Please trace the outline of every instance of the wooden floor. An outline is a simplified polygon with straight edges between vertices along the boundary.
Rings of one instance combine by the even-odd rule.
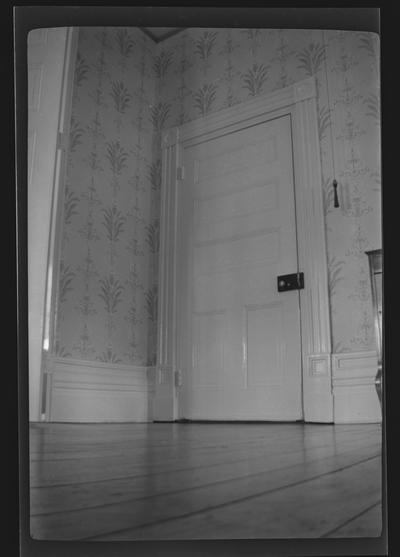
[[[36,539],[77,540],[190,539],[361,537],[379,536],[381,532],[381,426],[377,424],[345,425],[275,424],[36,424],[30,428],[30,474],[31,536]]]

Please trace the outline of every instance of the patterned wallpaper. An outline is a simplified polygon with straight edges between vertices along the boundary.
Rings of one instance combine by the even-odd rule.
[[[319,128],[329,262],[330,290],[334,353],[375,349],[367,256],[363,251],[380,247],[379,72],[379,38],[373,34],[356,32],[264,29],[189,29],[157,45],[135,28],[81,28],[79,33],[63,223],[61,269],[58,293],[55,352],[60,356],[128,364],[151,365],[155,360],[155,343],[157,295],[157,263],[159,244],[159,195],[161,176],[160,131],[236,104],[263,93],[275,90],[312,75],[317,77]],[[333,208],[333,178],[338,179],[340,208]]]
[[[328,250],[333,343],[333,352],[345,352],[375,349],[368,264],[366,250],[380,247],[380,187],[379,36],[369,33],[309,30],[249,29],[190,29],[162,43],[157,57],[168,61],[157,87],[157,100],[163,107],[166,126],[178,125],[247,100],[257,95],[279,89],[314,74],[317,80],[320,151],[322,166]],[[340,208],[333,208],[333,178],[338,181]]]
[[[156,289],[153,285],[153,266],[158,247],[158,237],[154,215],[158,213],[159,168],[153,164],[153,116],[155,92],[154,43],[139,30],[132,28],[80,28],[75,74],[63,221],[62,248],[54,351],[59,356],[108,362],[143,365],[152,364],[155,356]]]

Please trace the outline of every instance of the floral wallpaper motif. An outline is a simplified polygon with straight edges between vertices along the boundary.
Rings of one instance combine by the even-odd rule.
[[[237,80],[240,75],[240,71],[236,68],[236,64],[234,62],[235,53],[240,46],[239,40],[234,38],[233,31],[232,29],[226,29],[224,32],[223,48],[218,53],[223,56],[224,63],[221,82],[226,86],[225,99],[223,103],[223,108],[231,107],[240,102],[235,93],[236,86],[235,85],[235,80]]]
[[[214,84],[205,84],[197,90],[193,96],[196,109],[201,116],[207,115],[210,111],[215,100],[217,88]]]
[[[149,291],[155,295],[149,260],[158,250],[157,230],[159,220],[151,220],[152,187],[159,187],[157,169],[153,160],[153,127],[151,107],[155,106],[155,78],[152,72],[156,54],[154,44],[137,28],[80,28],[78,42],[63,217],[63,224],[54,351],[60,356],[121,364],[147,365],[156,348],[149,346],[149,340],[154,341],[154,310],[148,319]],[[159,117],[158,126],[165,122],[165,115]],[[165,73],[167,62],[159,64]]]
[[[164,80],[173,61],[173,54],[171,51],[161,50],[160,54],[156,55],[154,59],[153,66],[154,75],[157,80]]]
[[[209,60],[214,50],[215,44],[217,37],[217,33],[210,30],[206,30],[201,33],[201,35],[194,41],[195,45],[195,53],[198,57],[205,73],[209,66]]]
[[[180,64],[157,100],[170,106],[170,115],[167,126],[178,125],[244,101],[255,96],[282,88],[309,76],[315,76],[317,85],[318,128],[320,140],[320,150],[328,251],[329,281],[332,321],[333,350],[339,352],[375,349],[372,321],[371,299],[366,250],[380,247],[380,200],[379,131],[380,123],[379,60],[379,39],[375,34],[340,31],[261,29],[190,29],[166,41],[163,48],[173,51]],[[332,180],[338,180],[340,208],[334,209]],[[175,110],[178,98],[181,106]]]
[[[76,63],[67,176],[65,189],[61,259],[54,350],[60,356],[129,364],[153,365],[156,357],[157,291],[161,171],[160,135],[163,129],[182,124],[314,75],[317,83],[318,124],[328,251],[329,285],[334,352],[375,349],[367,258],[364,250],[380,247],[380,135],[379,40],[374,34],[338,31],[262,29],[189,29],[156,45],[137,28],[80,28]],[[340,208],[333,208],[333,178],[338,181]]]
[[[279,89],[288,86],[293,82],[288,72],[288,65],[293,57],[296,53],[291,47],[291,43],[286,32],[283,29],[273,30],[272,32],[275,37],[274,50],[274,55],[271,59],[271,61],[276,67],[278,75],[278,79],[275,85],[275,89]]]
[[[268,80],[268,74],[269,66],[265,66],[264,64],[253,64],[251,68],[243,75],[244,88],[248,90],[251,96],[256,96],[262,92],[264,83]]]
[[[344,261],[342,285],[333,298],[332,309],[332,320],[335,344],[339,344],[341,350],[355,351],[375,348],[372,316],[371,291],[366,250],[380,247],[380,193],[377,180],[380,175],[379,150],[379,114],[368,106],[373,98],[379,100],[378,38],[372,34],[363,33],[325,32],[329,57],[327,68],[327,80],[330,93],[330,107],[332,115],[332,140],[336,173],[340,186],[340,211],[327,214],[328,250],[338,253]]]

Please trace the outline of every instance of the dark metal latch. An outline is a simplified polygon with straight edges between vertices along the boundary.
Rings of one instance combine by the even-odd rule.
[[[304,289],[304,273],[300,272],[286,275],[281,275],[277,277],[277,284],[279,292],[293,290]]]

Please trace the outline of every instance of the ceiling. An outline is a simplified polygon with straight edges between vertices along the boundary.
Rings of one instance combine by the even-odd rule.
[[[184,28],[162,27],[141,27],[142,31],[154,41],[158,43],[180,32]]]

